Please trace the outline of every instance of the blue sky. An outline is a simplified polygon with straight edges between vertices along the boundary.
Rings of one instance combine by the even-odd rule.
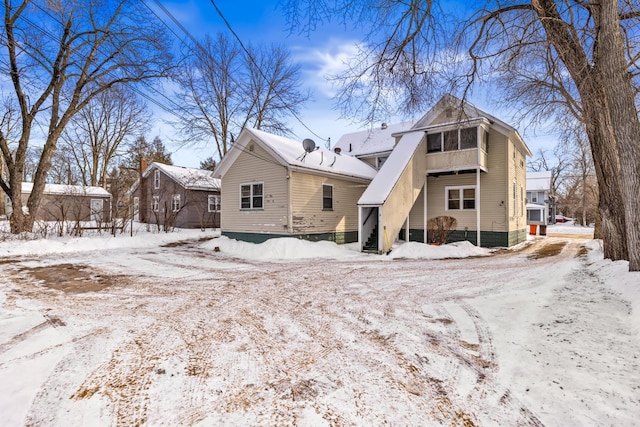
[[[336,22],[325,23],[309,35],[289,34],[286,28],[286,20],[281,10],[277,9],[277,0],[219,0],[215,3],[243,43],[282,43],[290,49],[292,60],[300,64],[304,88],[312,91],[312,99],[301,111],[300,116],[305,125],[291,118],[291,126],[297,139],[311,138],[322,145],[328,137],[334,144],[344,133],[362,130],[356,119],[352,120],[340,119],[340,112],[336,110],[333,98],[335,92],[325,77],[339,73],[343,63],[355,50],[355,44],[362,40],[363,34],[351,27],[346,27]],[[160,0],[162,4],[197,39],[208,33],[214,35],[220,32],[228,32],[227,27],[209,0]],[[174,138],[169,133],[171,128],[158,122],[155,130],[168,144],[170,150],[175,150],[172,156],[175,165],[198,167],[201,160],[213,154],[213,147],[200,145],[182,147],[170,144]],[[480,89],[475,91],[469,101],[508,122],[512,121],[509,112],[499,111],[499,106]],[[549,146],[554,138],[550,135],[534,135],[526,129],[520,128],[521,132],[535,157],[538,148]],[[392,123],[407,119],[403,117],[391,117],[387,122]],[[171,19],[159,11],[158,15],[168,23]],[[148,5],[153,6],[153,1],[146,0]],[[183,34],[177,29],[177,34]]]
[[[292,60],[300,64],[304,88],[311,90],[312,98],[302,110],[300,116],[304,124],[291,117],[291,126],[298,139],[311,138],[323,145],[328,137],[334,144],[343,133],[360,130],[360,126],[349,120],[340,119],[340,112],[334,109],[333,89],[324,77],[338,72],[342,63],[351,54],[362,35],[348,30],[336,23],[328,23],[309,35],[291,34],[286,30],[286,20],[281,11],[276,9],[277,1],[240,1],[220,0],[216,3],[233,29],[245,44],[272,43],[282,43],[290,50]],[[192,35],[199,39],[207,33],[214,35],[220,32],[228,32],[227,28],[210,1],[204,0],[161,0],[161,2],[182,25],[187,28]],[[176,145],[168,148],[176,150],[172,157],[175,164],[186,166],[198,166],[201,159],[213,155],[213,148],[199,145],[180,148]],[[156,130],[164,140],[171,141],[172,137],[164,134],[171,128],[157,122]],[[158,15],[169,24],[170,19],[159,10]],[[151,7],[153,2],[146,0]],[[317,135],[312,134],[305,125]],[[177,28],[177,34],[182,34]]]

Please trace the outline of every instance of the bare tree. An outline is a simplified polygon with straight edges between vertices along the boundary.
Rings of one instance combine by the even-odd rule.
[[[11,1],[4,0],[3,32],[0,42],[5,52],[0,63],[12,86],[12,105],[17,105],[19,130],[15,140],[4,133],[0,133],[0,146],[9,176],[9,180],[0,179],[0,186],[11,199],[13,207],[11,230],[15,233],[33,229],[34,215],[40,206],[46,177],[60,136],[72,118],[97,96],[113,87],[131,84],[168,75],[170,61],[168,36],[159,24],[150,19],[142,3],[131,0],[79,0],[71,2],[36,0]],[[27,204],[29,214],[24,214],[21,208],[21,183],[27,150],[31,140],[38,137],[38,126],[42,128],[43,149],[33,181],[34,185]]]
[[[349,105],[363,101],[362,97],[350,100],[354,87],[374,88],[364,92],[366,105],[376,107],[390,90],[398,93],[402,105],[412,109],[423,104],[427,97],[420,92],[432,93],[435,84],[445,88],[461,88],[465,95],[473,83],[486,77],[510,77],[523,85],[508,84],[514,99],[529,115],[546,121],[554,112],[573,115],[583,126],[590,144],[599,186],[599,205],[602,221],[605,257],[615,260],[627,259],[630,271],[640,271],[640,263],[640,191],[640,123],[636,101],[639,73],[640,4],[635,0],[620,2],[612,1],[556,2],[552,0],[534,0],[518,3],[489,0],[468,8],[468,16],[461,16],[462,12],[443,14],[435,2],[420,0],[393,2],[376,0],[354,3],[348,0],[328,1],[289,0],[283,4],[293,30],[311,30],[318,21],[338,15],[346,19],[373,22],[358,67],[349,68],[341,99]],[[450,56],[454,65],[468,66],[467,72],[442,66],[441,56]],[[454,47],[447,41],[456,39]]]
[[[72,119],[69,125],[62,134],[61,141],[64,147],[73,157],[76,167],[80,170],[83,185],[102,186],[106,189],[108,172],[113,160],[124,153],[124,141],[129,138],[149,131],[150,115],[144,103],[137,97],[135,93],[122,87],[114,87],[97,95],[81,110]]]
[[[193,54],[186,60],[184,69],[176,79],[182,90],[178,95],[184,107],[181,114],[183,118],[178,124],[185,137],[190,140],[213,142],[215,146],[215,156],[219,159],[223,157],[233,142],[233,134],[238,134],[246,125],[280,134],[290,133],[290,128],[286,125],[285,118],[296,114],[298,108],[310,97],[300,91],[300,66],[290,64],[289,52],[280,46],[246,48],[231,40],[225,34],[220,34],[214,39],[208,36],[191,50]]]

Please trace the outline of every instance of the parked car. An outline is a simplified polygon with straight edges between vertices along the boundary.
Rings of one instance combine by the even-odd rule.
[[[573,221],[573,218],[566,217],[562,215],[556,215],[555,218],[555,222],[558,223],[563,223]]]

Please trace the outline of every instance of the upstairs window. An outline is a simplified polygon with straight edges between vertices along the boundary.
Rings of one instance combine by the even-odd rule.
[[[328,184],[323,184],[322,189],[322,204],[323,210],[333,210],[333,186]]]
[[[160,171],[156,169],[154,172],[154,189],[159,189],[160,187]]]
[[[263,184],[264,183],[260,182],[255,183],[240,184],[240,209],[262,209],[264,205],[263,202],[264,198],[263,193]]]
[[[478,127],[462,128],[427,134],[427,153],[462,150],[478,148]],[[486,132],[483,129],[483,147],[486,152],[486,142],[484,141]]]

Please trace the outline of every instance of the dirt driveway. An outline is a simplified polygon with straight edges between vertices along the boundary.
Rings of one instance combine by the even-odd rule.
[[[229,258],[223,254],[202,249],[200,242],[142,251],[87,253],[42,259],[15,259],[0,264],[5,280],[4,310],[13,310],[26,305],[43,314],[44,321],[0,344],[1,357],[49,327],[62,337],[60,341],[19,357],[32,361],[55,348],[63,351],[43,381],[27,413],[28,425],[82,425],[88,420],[107,425],[463,425],[543,425],[538,415],[515,392],[496,379],[505,355],[497,353],[492,327],[475,301],[500,294],[515,282],[527,293],[528,277],[580,256],[582,240],[550,239],[518,252],[464,260],[368,262],[315,261],[279,263],[261,263]],[[14,362],[3,359],[0,368]]]

